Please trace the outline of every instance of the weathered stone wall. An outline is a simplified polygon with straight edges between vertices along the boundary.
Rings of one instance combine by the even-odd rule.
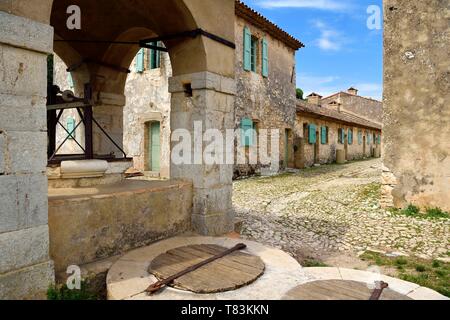
[[[450,211],[450,71],[450,60],[448,56],[450,49],[450,30],[449,25],[450,9],[447,1],[437,0],[424,1],[384,0],[385,19],[384,50],[384,167],[384,204],[403,207],[410,203],[423,207],[438,207]]]
[[[336,95],[322,99],[321,103],[323,107],[327,107],[332,101],[336,101],[341,104],[341,110],[349,112],[371,121],[382,123],[383,111],[383,106],[382,102],[373,99],[342,92]]]
[[[319,131],[318,139],[319,143],[319,163],[322,164],[332,163],[336,161],[336,150],[345,150],[345,144],[339,143],[338,136],[339,129],[344,129],[347,137],[348,130],[353,129],[353,144],[347,144],[347,160],[357,160],[373,156],[373,149],[377,147],[377,145],[373,139],[373,134],[381,134],[381,131],[367,129],[355,126],[350,126],[331,121],[324,120],[305,115],[297,115],[297,120],[298,126],[297,131],[302,133],[300,136],[303,140],[303,144],[298,143],[296,146],[299,150],[296,154],[296,162],[299,167],[308,167],[313,165],[316,163],[314,158],[316,145],[308,143],[308,132],[306,129],[306,137],[304,137],[303,126],[305,124],[316,124],[316,130]],[[327,126],[329,129],[328,143],[324,145],[321,142],[320,130],[322,126]],[[366,136],[366,144],[365,149],[363,143],[360,144],[358,140],[358,130],[362,130],[363,136]],[[372,137],[370,141],[367,139],[367,135],[371,135]]]
[[[293,158],[286,161],[285,156],[284,135],[285,129],[294,129],[296,114],[295,51],[284,44],[240,17],[236,17],[235,33],[236,53],[236,78],[237,92],[235,106],[235,128],[239,129],[242,118],[249,118],[258,123],[258,129],[280,129],[280,161],[282,166],[293,165]],[[261,60],[257,64],[256,72],[245,71],[243,67],[243,38],[245,25],[249,28],[252,34],[260,39],[267,38],[269,51],[269,75],[266,79],[262,75]],[[259,171],[259,166],[241,166],[235,166],[235,177]],[[293,140],[290,136],[290,146],[292,147]]]
[[[0,11],[0,299],[19,299],[44,298],[49,285],[54,281],[53,265],[49,258],[49,243],[47,209],[48,205],[47,199],[46,156],[46,82],[42,80],[46,74],[47,54],[52,53],[53,32],[52,27]]]
[[[70,189],[54,189],[49,191],[50,254],[55,263],[55,269],[62,272],[71,264],[79,265],[110,257],[138,247],[147,245],[152,242],[189,230],[191,225],[192,205],[192,187],[191,183],[180,181],[163,182],[159,181],[150,182],[146,181],[128,181],[124,183],[96,188],[94,193],[92,188]]]
[[[135,60],[131,65],[130,69],[132,70],[127,79],[125,93],[127,100],[124,110],[124,146],[128,156],[134,158],[134,166],[137,170],[144,171],[149,171],[148,164],[148,149],[147,142],[148,133],[146,128],[146,124],[153,121],[157,121],[161,123],[161,143],[160,176],[163,178],[170,178],[170,100],[171,96],[168,90],[168,80],[172,73],[169,54],[161,52],[161,67],[156,69],[147,69],[142,73],[135,72]]]

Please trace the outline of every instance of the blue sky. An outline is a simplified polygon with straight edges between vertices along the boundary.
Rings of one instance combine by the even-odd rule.
[[[297,51],[297,86],[303,89],[306,95],[314,91],[324,96],[346,89],[353,86],[360,90],[361,95],[378,99],[382,98],[382,30],[370,30],[367,25],[367,20],[371,16],[367,11],[369,6],[375,5],[382,9],[382,0],[244,0],[245,3],[265,16],[270,20],[304,43],[306,47]]]

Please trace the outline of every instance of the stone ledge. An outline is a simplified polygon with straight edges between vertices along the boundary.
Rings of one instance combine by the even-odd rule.
[[[41,23],[22,17],[17,16],[0,11],[0,42],[9,45],[48,54],[53,53],[53,28],[46,24]]]
[[[0,274],[0,300],[14,300],[18,299],[31,300],[42,300],[46,299],[46,293],[50,285],[54,284],[54,276],[53,261],[48,261],[43,263],[32,266],[5,274]]]

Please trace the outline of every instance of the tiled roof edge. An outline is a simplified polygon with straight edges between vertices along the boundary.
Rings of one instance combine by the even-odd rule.
[[[239,0],[235,0],[235,11],[236,15],[242,18],[251,22],[268,33],[275,38],[285,43],[286,45],[295,50],[305,47],[303,43],[285,31],[262,15],[245,4]]]

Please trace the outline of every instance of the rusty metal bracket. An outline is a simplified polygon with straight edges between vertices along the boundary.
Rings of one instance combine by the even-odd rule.
[[[172,40],[182,38],[195,38],[199,36],[203,36],[220,43],[233,49],[237,48],[236,47],[235,43],[225,39],[221,37],[204,30],[200,28],[192,30],[178,33],[170,35],[156,37],[145,39],[139,41],[140,46],[143,47],[147,44],[151,42],[164,41]]]
[[[386,283],[382,281],[378,282],[379,281],[375,282],[376,288],[373,292],[369,300],[371,301],[380,300],[382,294],[385,288],[386,290],[389,286],[388,283]]]

